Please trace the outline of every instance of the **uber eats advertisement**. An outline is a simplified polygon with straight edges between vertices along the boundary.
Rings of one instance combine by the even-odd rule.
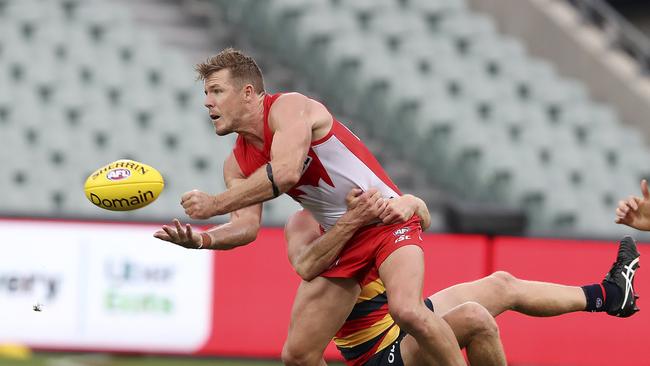
[[[210,331],[212,284],[212,257],[205,251],[192,251],[166,244],[151,236],[159,228],[155,225],[113,224],[8,220],[0,220],[0,231],[3,235],[0,265],[0,343],[17,342],[39,347],[52,348],[165,351],[170,352],[193,352],[201,347]]]

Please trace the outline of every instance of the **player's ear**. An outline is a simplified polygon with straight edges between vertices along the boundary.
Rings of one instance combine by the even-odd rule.
[[[244,87],[244,91],[243,89],[245,99],[247,100],[252,99],[255,94],[255,92],[254,88],[252,84],[245,84]]]

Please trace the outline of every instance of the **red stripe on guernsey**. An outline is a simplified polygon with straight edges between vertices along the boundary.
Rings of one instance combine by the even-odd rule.
[[[249,176],[258,169],[270,161],[270,153],[273,135],[268,122],[268,117],[271,106],[283,93],[278,93],[271,95],[265,95],[263,104],[264,108],[264,148],[261,150],[246,142],[243,136],[239,135],[233,149],[233,153],[241,170],[245,177]]]
[[[380,338],[370,350],[357,358],[352,360],[346,361],[346,364],[350,366],[362,366],[371,358],[376,354],[378,349],[380,345],[388,334],[391,328],[395,326],[395,324],[389,328],[385,332],[383,337]]]
[[[603,296],[603,304],[605,304],[606,298],[606,292],[603,285],[602,284],[598,284],[600,285]]]
[[[346,127],[335,119],[334,118],[332,128],[329,135],[333,134],[342,142],[344,146],[369,168],[380,180],[394,191],[402,196],[401,192],[388,176],[374,156],[356,135],[355,135]],[[313,142],[312,146],[316,144]]]
[[[374,324],[384,318],[388,313],[388,304],[384,304],[384,305],[371,313],[360,318],[352,320],[346,320],[346,321],[336,334],[336,338],[345,338],[351,334],[355,333],[362,330],[370,328]]]

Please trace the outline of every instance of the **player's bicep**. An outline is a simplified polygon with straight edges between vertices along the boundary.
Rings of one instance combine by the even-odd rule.
[[[294,183],[298,180],[311,143],[312,133],[312,124],[309,107],[309,98],[299,94],[283,95],[272,107],[270,113],[270,121],[274,134],[271,150],[271,160],[274,176],[282,180]]]

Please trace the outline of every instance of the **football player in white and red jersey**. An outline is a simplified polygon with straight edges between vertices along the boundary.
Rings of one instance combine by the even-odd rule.
[[[196,220],[231,213],[231,221],[199,234],[174,219],[174,226],[165,226],[154,236],[186,247],[226,250],[254,241],[260,226],[262,203],[284,193],[290,195],[312,214],[324,231],[330,230],[346,210],[345,197],[352,188],[366,190],[375,186],[384,198],[378,202],[386,207],[388,198],[400,196],[400,192],[365,145],[330,113],[322,104],[299,93],[282,93],[271,95],[265,93],[261,71],[254,60],[238,51],[227,49],[196,66],[205,88],[205,103],[218,135],[238,133],[235,149],[224,163],[224,177],[228,190],[216,195],[195,191],[184,194],[180,201],[187,215]],[[295,298],[289,333],[282,352],[283,362],[292,365],[318,365],[322,363],[322,352],[350,313],[360,292],[360,281],[371,271],[377,271],[388,292],[390,315],[400,327],[414,337],[423,350],[422,360],[427,364],[465,365],[459,346],[448,324],[426,307],[421,298],[424,270],[419,218],[415,215],[404,223],[397,220],[398,214],[389,208],[379,216],[384,225],[368,225],[355,231],[333,266],[311,281],[302,283]],[[335,230],[352,230],[338,225]]]

